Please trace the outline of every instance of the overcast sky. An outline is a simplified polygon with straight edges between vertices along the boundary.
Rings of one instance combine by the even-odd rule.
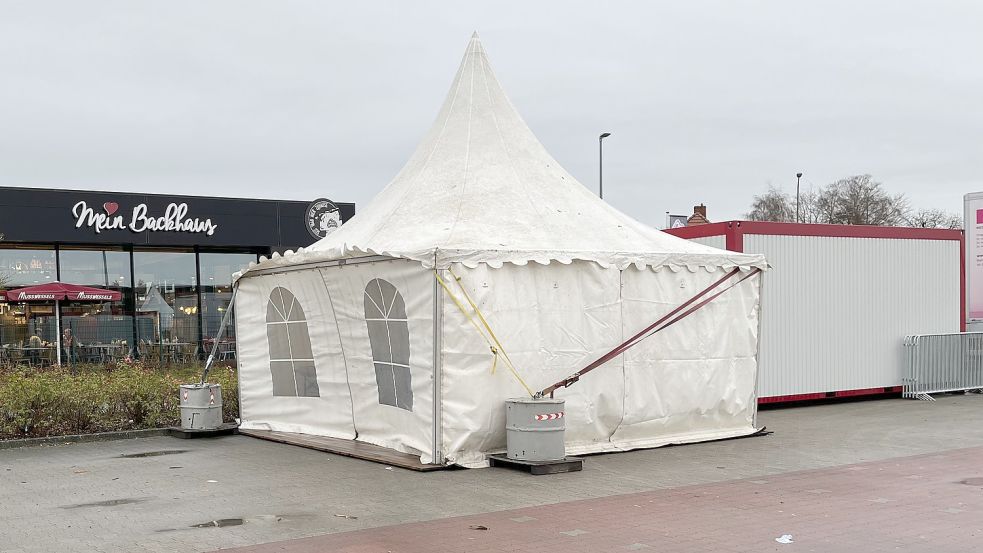
[[[914,206],[962,211],[962,194],[983,189],[983,2],[822,1],[532,2],[118,1],[0,1],[0,185],[295,199],[322,197],[364,204],[396,174],[437,115],[473,30],[478,30],[499,80],[526,121],[556,159],[588,188],[597,186],[597,134],[611,132],[605,143],[605,199],[643,222],[662,227],[666,211],[689,214],[694,203],[707,203],[711,221],[738,218],[754,196],[773,184],[794,193],[796,171],[804,172],[803,187],[819,186],[850,174],[871,173],[891,191],[906,193]]]

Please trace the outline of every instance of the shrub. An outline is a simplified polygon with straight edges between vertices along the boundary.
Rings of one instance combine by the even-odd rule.
[[[34,369],[22,367],[0,370],[0,439],[52,436],[165,427],[180,425],[179,384],[198,382],[201,368],[193,366],[158,369],[137,363],[121,364],[114,366],[90,366],[67,368]],[[236,371],[230,367],[212,367],[208,380],[222,385],[223,419],[232,422],[238,415],[238,396]]]

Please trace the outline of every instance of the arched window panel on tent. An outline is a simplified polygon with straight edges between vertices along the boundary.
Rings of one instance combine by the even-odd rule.
[[[271,293],[267,308],[266,322],[274,396],[288,396],[319,397],[319,390],[307,322],[302,307],[290,291],[282,287],[277,287]]]
[[[378,389],[379,403],[412,411],[413,403],[409,357],[409,332],[404,299],[395,286],[383,279],[374,279],[367,284],[364,294],[364,309]]]

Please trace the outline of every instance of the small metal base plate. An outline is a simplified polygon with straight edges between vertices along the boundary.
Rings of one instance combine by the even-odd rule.
[[[214,429],[190,429],[178,427],[171,427],[167,429],[170,436],[185,439],[204,438],[231,435],[238,433],[238,424],[234,423],[225,423]]]
[[[504,455],[489,455],[488,459],[491,467],[504,467],[527,471],[534,475],[555,474],[560,473],[581,471],[583,467],[583,459],[575,457],[567,457],[563,459],[551,461],[528,461],[511,459]]]

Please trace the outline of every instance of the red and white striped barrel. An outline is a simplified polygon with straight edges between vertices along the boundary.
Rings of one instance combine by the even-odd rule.
[[[195,384],[180,385],[180,392],[181,427],[185,429],[204,430],[213,430],[222,425],[222,409],[221,388],[219,384],[207,383],[203,385]]]
[[[512,459],[527,461],[553,461],[565,458],[564,433],[565,429],[564,416],[564,400],[547,398],[540,399],[524,398],[506,399],[506,420],[507,456]]]

